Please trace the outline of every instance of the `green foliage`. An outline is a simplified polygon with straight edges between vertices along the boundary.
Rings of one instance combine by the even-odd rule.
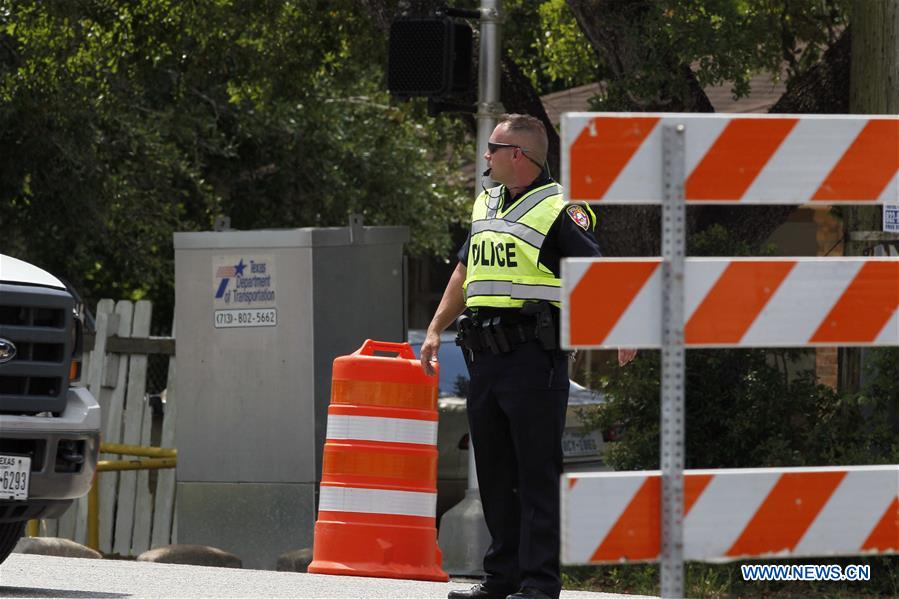
[[[504,35],[509,53],[531,81],[538,93],[542,95],[594,82],[599,68],[596,56],[564,0],[547,0],[539,3],[528,0],[507,0],[503,5],[507,23],[515,26],[504,29]]]
[[[706,256],[710,257],[721,256],[735,256],[768,255],[773,254],[775,247],[771,244],[765,247],[760,252],[754,249],[751,244],[737,238],[728,232],[726,228],[719,224],[714,224],[708,228],[689,237],[687,252],[689,256]]]
[[[792,599],[816,598],[895,597],[899,594],[899,560],[896,556],[878,557],[857,556],[841,558],[797,558],[777,560],[783,564],[837,564],[843,567],[850,565],[870,565],[871,580],[863,582],[808,581],[766,582],[743,580],[740,566],[754,562],[737,562],[722,564],[686,562],[684,584],[686,596],[693,598],[766,597]],[[568,590],[602,591],[655,596],[659,595],[659,566],[655,564],[626,564],[628,565],[566,567],[562,569],[563,587]]]
[[[198,2],[89,0],[84,2],[0,0],[0,143],[7,150],[0,166],[0,221],[4,230],[0,250],[64,275],[81,288],[90,304],[100,297],[150,297],[165,309],[172,296],[172,231],[208,230],[217,214],[229,215],[237,229],[345,225],[349,214],[362,212],[368,224],[411,225],[411,254],[441,253],[449,247],[449,225],[466,219],[469,194],[459,170],[464,146],[463,128],[449,119],[427,122],[420,105],[391,106],[385,89],[386,37],[352,1],[274,0],[246,3],[222,0]]]
[[[848,21],[848,2],[844,0],[822,0],[814,2],[793,2],[789,0],[662,0],[664,1],[620,3],[616,6],[622,18],[616,19],[616,36],[640,40],[640,46],[631,49],[638,57],[626,55],[616,57],[622,64],[600,64],[599,77],[609,82],[594,100],[594,109],[617,110],[657,106],[666,99],[688,97],[686,82],[677,67],[689,64],[701,88],[731,82],[735,99],[749,94],[749,80],[756,73],[767,72],[777,79],[784,77],[788,80],[802,74],[817,63],[826,48],[835,41]]]
[[[818,0],[800,3],[790,0],[663,0],[596,3],[592,8],[602,47],[595,47],[575,20],[566,0],[509,0],[502,5],[506,16],[503,40],[510,54],[541,95],[595,82],[603,82],[598,95],[592,100],[594,110],[623,110],[658,107],[668,99],[686,97],[689,92],[680,65],[689,65],[701,87],[730,83],[735,98],[747,96],[751,77],[760,72],[770,73],[774,79],[788,81],[815,66],[828,46],[835,42],[848,22],[849,0]]]
[[[217,214],[230,216],[235,229],[343,225],[351,212],[362,213],[370,224],[410,224],[412,255],[442,253],[449,248],[449,225],[465,221],[470,193],[460,168],[472,147],[454,118],[427,119],[420,102],[392,106],[385,91],[386,34],[375,26],[367,8],[349,0],[285,0],[176,2],[172,0],[84,0],[0,0],[0,143],[6,150],[0,169],[0,249],[66,276],[82,289],[89,303],[101,296],[149,298],[164,307],[172,298],[172,231],[208,230]],[[663,2],[610,3],[612,7],[635,5],[643,10],[620,35],[640,35],[640,65],[620,81],[611,77],[604,106],[613,107],[615,93],[644,94],[671,76],[671,59],[693,64],[701,82],[744,81],[752,71],[780,64],[784,47],[794,48],[790,74],[800,72],[814,61],[822,43],[834,38],[845,19],[842,0],[821,0],[810,4],[773,0],[763,2],[670,0]],[[564,0],[504,2],[506,48],[542,94],[608,77],[614,71],[600,61]],[[395,2],[371,2],[371,12],[392,10]]]
[[[863,396],[843,395],[816,383],[813,372],[801,369],[804,350],[718,350],[688,350],[686,365],[686,467],[691,468],[724,468],[892,463],[898,458],[899,435],[891,431],[889,398],[868,388]],[[624,470],[657,469],[659,462],[659,352],[641,352],[641,356],[626,368],[615,370],[599,384],[608,401],[593,412],[593,424],[605,430],[618,428],[623,434],[620,441],[609,444],[607,460],[614,468]]]

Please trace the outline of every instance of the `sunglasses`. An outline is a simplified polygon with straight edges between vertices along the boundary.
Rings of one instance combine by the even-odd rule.
[[[529,149],[516,144],[495,143],[488,141],[487,147],[488,149],[488,153],[492,155],[499,150],[505,148],[517,148],[521,150],[524,157],[542,169],[547,170],[549,169],[546,165],[542,165],[529,156],[527,153]]]
[[[489,154],[493,154],[499,150],[505,148],[519,148],[526,152],[526,149],[516,144],[510,144],[500,143],[488,142],[487,146]]]

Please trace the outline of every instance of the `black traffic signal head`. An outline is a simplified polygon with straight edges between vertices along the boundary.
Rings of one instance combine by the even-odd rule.
[[[400,97],[424,96],[439,98],[449,94],[467,91],[471,85],[472,35],[470,27],[465,23],[459,23],[447,16],[404,18],[395,19],[391,25],[388,64],[388,88],[391,93]]]

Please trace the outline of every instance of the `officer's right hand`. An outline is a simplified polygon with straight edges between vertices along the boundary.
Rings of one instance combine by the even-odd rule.
[[[424,341],[421,346],[420,359],[422,367],[425,373],[430,376],[435,374],[435,370],[433,364],[438,362],[437,358],[440,342],[440,335],[432,332],[428,332]]]

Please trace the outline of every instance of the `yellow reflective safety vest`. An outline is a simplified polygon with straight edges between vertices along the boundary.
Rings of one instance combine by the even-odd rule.
[[[543,242],[553,223],[566,205],[561,186],[553,182],[530,190],[504,209],[500,209],[504,186],[494,187],[476,198],[473,209],[466,277],[463,287],[467,307],[518,308],[528,301],[548,301],[559,307],[561,296],[561,280],[538,261]]]

